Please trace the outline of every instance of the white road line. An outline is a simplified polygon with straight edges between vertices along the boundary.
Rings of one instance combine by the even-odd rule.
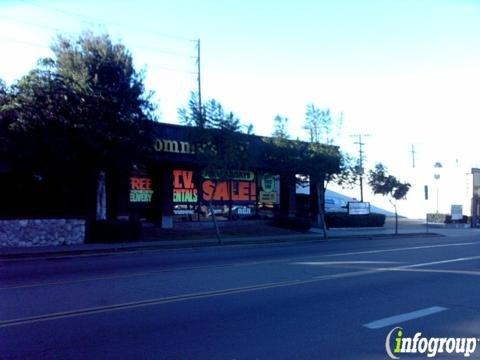
[[[339,253],[324,255],[327,257],[345,256],[350,255],[373,254],[379,253],[394,252],[401,251],[416,250],[433,248],[450,247],[457,246],[480,245],[480,242],[468,242],[466,243],[453,243],[437,245],[432,245],[412,247],[396,248],[392,249],[378,250],[374,250],[354,252]]]
[[[365,265],[386,264],[398,264],[402,262],[394,261],[309,261],[307,262],[294,262],[290,264],[295,265],[306,265],[319,266],[352,265]]]
[[[434,306],[427,308],[423,309],[386,318],[374,321],[363,325],[365,327],[371,329],[378,329],[411,320],[431,315],[447,310],[447,308],[439,306]]]
[[[111,312],[157,305],[198,299],[229,295],[232,294],[245,293],[269,289],[300,285],[341,278],[355,277],[379,272],[374,270],[363,270],[316,277],[304,280],[294,280],[272,283],[267,283],[250,286],[187,294],[150,299],[134,302],[115,304],[99,307],[93,307],[61,312],[51,313],[28,317],[12,319],[0,321],[0,328],[3,328],[61,319],[85,316],[94,314]]]
[[[458,270],[435,269],[429,269],[411,268],[405,269],[407,268],[385,268],[381,269],[375,269],[383,272],[384,271],[410,272],[427,273],[438,273],[456,275],[480,276],[480,271]]]
[[[179,268],[171,268],[151,271],[143,273],[138,273],[97,277],[40,283],[34,283],[18,285],[13,285],[0,287],[0,291],[7,290],[47,286],[68,285],[66,284],[94,281],[98,281],[112,279],[118,279],[134,277],[149,276],[162,273],[190,270],[208,269],[222,267],[245,266],[268,264],[289,263],[296,260],[298,265],[298,260],[350,255],[371,254],[401,251],[415,250],[456,246],[480,245],[480,242],[467,242],[465,243],[455,243],[399,248],[380,250],[375,250],[355,252],[328,254],[304,256],[289,258],[281,258],[273,260],[264,260],[248,262],[240,262],[236,263],[211,265]],[[432,263],[408,265],[410,267],[419,267],[437,263]],[[400,268],[386,268],[384,269],[376,269],[379,271],[393,271]],[[309,265],[328,265],[328,262],[324,262],[324,264],[311,262]],[[456,259],[448,262],[461,261]],[[124,253],[115,253],[116,256]],[[362,264],[359,260],[356,264]],[[406,268],[402,266],[401,268]]]
[[[410,265],[406,265],[398,267],[398,268],[403,269],[422,267],[434,265],[450,263],[466,261],[476,260],[480,259],[480,256],[474,256],[470,257],[466,257],[451,259],[438,261],[423,263],[414,264]]]

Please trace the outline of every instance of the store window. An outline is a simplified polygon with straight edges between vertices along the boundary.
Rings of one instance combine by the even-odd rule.
[[[280,176],[267,173],[260,173],[258,181],[259,192],[258,201],[258,216],[261,218],[272,218],[278,210],[280,202]]]
[[[129,195],[130,203],[150,203],[152,199],[153,194],[152,183],[152,179],[148,177],[130,177],[130,191]]]
[[[198,190],[194,181],[194,171],[181,169],[173,170],[173,212],[175,221],[192,221],[199,220],[200,216],[198,204],[199,201]]]

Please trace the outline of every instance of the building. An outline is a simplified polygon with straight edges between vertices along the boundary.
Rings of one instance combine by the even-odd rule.
[[[24,181],[21,174],[12,175],[6,169],[0,176],[0,185],[5,189],[12,189],[17,186],[19,196],[14,196],[8,192],[4,192],[4,200],[0,206],[1,215],[19,217],[24,213],[31,217],[29,210],[36,209],[34,216],[41,217],[47,215],[63,216],[72,215],[93,220],[99,198],[106,203],[108,218],[113,219],[135,219],[154,223],[164,228],[173,228],[176,223],[210,220],[213,211],[220,220],[227,220],[259,218],[270,218],[276,214],[293,215],[298,213],[296,201],[296,176],[299,170],[285,164],[280,154],[275,158],[266,156],[268,150],[275,146],[270,138],[243,134],[238,151],[247,159],[237,168],[230,168],[228,180],[205,170],[205,160],[199,155],[204,147],[216,151],[221,151],[214,135],[207,143],[199,144],[194,128],[169,124],[148,122],[145,127],[146,137],[146,155],[132,161],[125,161],[125,166],[107,169],[104,187],[99,186],[94,174],[82,174],[81,168],[77,174],[63,179],[46,180],[39,176]],[[339,152],[337,147],[324,145],[331,151],[318,161],[325,164],[323,174],[310,174],[307,168],[302,175],[324,177],[326,172],[335,172],[339,163]],[[318,212],[316,186],[311,186],[308,215],[315,218]],[[52,206],[57,200],[62,206]],[[307,148],[309,144],[296,141]],[[302,216],[306,208],[302,205]]]

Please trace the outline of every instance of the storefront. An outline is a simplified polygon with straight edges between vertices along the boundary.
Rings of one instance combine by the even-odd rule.
[[[207,174],[195,158],[195,147],[189,139],[186,127],[161,123],[155,125],[152,144],[155,156],[149,164],[136,168],[128,177],[128,190],[119,191],[120,216],[134,216],[138,218],[158,222],[163,228],[171,228],[176,223],[189,222],[210,221],[213,212],[220,221],[244,219],[270,218],[279,213],[294,215],[297,211],[295,201],[295,173],[286,171],[273,163],[264,161],[262,157],[263,139],[257,136],[248,136],[249,152],[248,170],[230,169],[228,180],[211,172]]]

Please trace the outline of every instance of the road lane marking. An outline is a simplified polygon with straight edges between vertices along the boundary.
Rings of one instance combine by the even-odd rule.
[[[41,283],[30,284],[18,285],[13,285],[0,287],[0,291],[3,290],[9,290],[26,288],[30,288],[46,286],[65,285],[85,282],[94,281],[108,280],[126,278],[134,277],[138,277],[151,275],[153,273],[145,272],[143,273],[136,273],[120,275],[115,275],[100,277],[96,277],[81,279],[76,279],[61,281]]]
[[[431,262],[421,263],[409,265],[400,266],[399,268],[406,269],[410,268],[423,267],[427,266],[443,264],[450,263],[466,261],[476,260],[480,259],[480,256],[473,256],[471,257],[466,257],[451,259],[437,261]]]
[[[365,261],[361,260],[363,261],[321,261],[299,262],[294,262],[290,264],[295,265],[305,265],[320,266],[345,265],[367,265],[372,264],[370,265],[379,264],[398,264],[402,262],[392,261]]]
[[[427,308],[389,317],[374,321],[363,325],[365,327],[371,329],[378,329],[397,324],[407,321],[427,316],[435,314],[447,310],[447,308],[439,306],[435,306]]]
[[[372,270],[363,270],[361,271],[356,271],[316,277],[304,280],[293,280],[281,282],[269,283],[243,287],[180,295],[151,299],[140,301],[116,304],[99,307],[94,307],[61,312],[52,313],[34,316],[0,321],[0,328],[4,328],[21,325],[32,324],[42,322],[89,315],[144,307],[206,298],[258,291],[283,287],[294,286],[318,282],[327,280],[352,277],[377,273],[380,271]]]
[[[480,271],[458,270],[436,269],[431,269],[409,268],[408,269],[402,268],[385,268],[381,269],[379,268],[375,270],[384,271],[410,272],[429,273],[440,273],[444,274],[461,275],[480,276]]]
[[[409,247],[389,249],[379,250],[373,250],[354,252],[339,253],[324,255],[324,256],[328,257],[345,256],[350,255],[373,254],[389,252],[405,251],[412,250],[416,250],[433,248],[448,247],[457,246],[480,245],[480,242],[468,242],[464,243],[453,243],[437,245],[418,246],[414,247]]]
[[[95,307],[62,312],[53,313],[36,316],[0,321],[0,328],[28,324],[74,317],[79,317],[88,315],[157,305],[169,303],[228,295],[233,294],[250,292],[275,288],[293,286],[318,282],[328,280],[360,276],[390,271],[432,271],[427,269],[414,269],[418,267],[442,263],[446,263],[464,261],[479,259],[480,255],[475,257],[451,259],[434,262],[415,264],[389,268],[374,268],[329,275],[318,276],[304,280],[294,280],[272,283],[268,283],[251,286],[196,293],[144,300],[142,301],[116,304],[100,307]]]
[[[304,256],[289,258],[282,258],[274,260],[264,260],[249,262],[241,262],[226,264],[222,264],[191,267],[176,268],[172,268],[157,270],[141,273],[137,273],[126,275],[114,275],[106,277],[96,277],[81,279],[77,279],[54,282],[16,285],[0,287],[0,291],[5,290],[40,287],[45,286],[66,285],[72,283],[78,283],[92,281],[97,281],[113,279],[119,279],[132,277],[149,276],[160,273],[193,270],[216,268],[221,267],[246,266],[265,264],[289,263],[295,260],[308,259],[312,259],[320,257],[331,257],[349,255],[372,254],[389,252],[415,250],[442,247],[459,246],[478,245],[478,242],[469,242],[465,243],[456,243],[400,248],[380,250],[375,250],[356,252],[341,253]],[[419,264],[415,264],[415,266],[422,266]],[[382,269],[383,272],[388,269]]]

